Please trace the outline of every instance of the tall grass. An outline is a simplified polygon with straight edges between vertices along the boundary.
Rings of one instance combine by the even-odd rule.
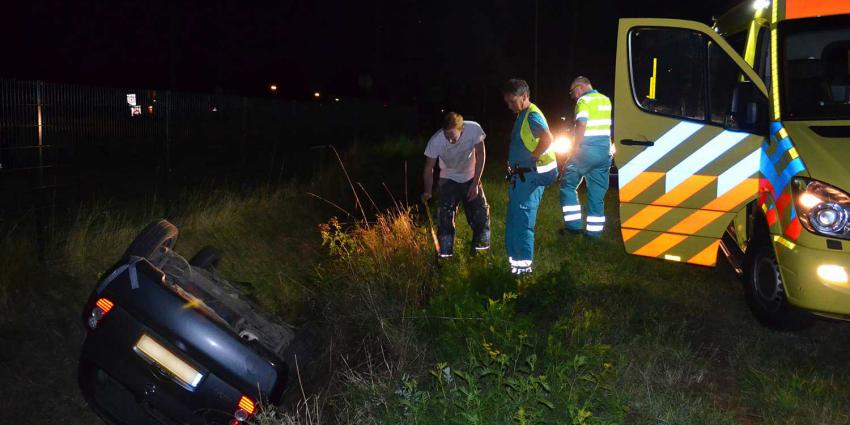
[[[602,240],[560,237],[555,231],[562,223],[555,189],[547,189],[538,217],[534,275],[516,280],[508,272],[503,243],[506,191],[498,175],[487,175],[485,185],[492,212],[492,253],[473,256],[460,249],[450,261],[437,264],[420,209],[402,203],[398,184],[391,195],[382,184],[403,173],[403,155],[421,155],[415,142],[369,150],[361,145],[341,154],[342,163],[361,162],[348,170],[350,183],[340,171],[322,173],[313,183],[270,190],[187,193],[168,217],[182,230],[176,250],[188,256],[207,243],[225,251],[222,271],[228,279],[251,282],[243,285],[260,304],[291,322],[309,324],[321,349],[309,358],[299,359],[297,378],[287,393],[288,404],[279,408],[268,406],[254,421],[261,425],[354,423],[457,424],[753,424],[850,424],[850,373],[845,365],[850,353],[850,326],[824,322],[798,334],[775,333],[758,326],[747,311],[736,277],[727,269],[705,269],[626,256],[617,229],[616,192],[607,199],[608,226]],[[37,264],[30,229],[23,224],[5,230],[0,239],[0,379],[19,384],[0,387],[0,412],[35,423],[97,423],[76,394],[73,370],[79,342],[78,309],[100,274],[120,255],[137,231],[165,211],[149,207],[121,212],[106,205],[72,212],[73,225],[51,237],[47,265]],[[456,247],[472,240],[468,226],[459,219]],[[358,192],[367,220],[354,210],[353,190]],[[324,165],[336,171],[336,158]],[[378,168],[361,158],[378,159]],[[315,196],[337,204],[345,213]]]

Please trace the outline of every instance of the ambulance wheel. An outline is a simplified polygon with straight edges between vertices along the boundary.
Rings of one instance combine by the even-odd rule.
[[[751,242],[746,259],[744,277],[745,292],[748,305],[759,322],[763,325],[774,330],[787,331],[800,330],[809,327],[815,322],[811,314],[796,308],[788,302],[779,265],[772,246],[767,238],[760,238]]]

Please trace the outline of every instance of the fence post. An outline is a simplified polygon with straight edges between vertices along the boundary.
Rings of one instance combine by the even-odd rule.
[[[172,180],[171,157],[170,147],[171,141],[171,113],[173,105],[172,106],[171,90],[165,90],[165,126],[164,149],[164,154],[165,182],[163,191],[165,203],[165,214],[169,215],[171,211],[172,199]]]
[[[36,232],[37,254],[39,262],[44,262],[46,247],[44,225],[45,227],[44,208],[41,207],[43,202],[44,178],[43,136],[44,129],[43,116],[43,81],[36,81],[36,88],[37,128],[37,154],[38,186],[36,191],[35,220]]]

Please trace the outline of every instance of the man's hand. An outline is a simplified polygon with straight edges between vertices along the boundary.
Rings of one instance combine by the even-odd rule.
[[[426,203],[432,198],[432,194],[429,192],[423,192],[421,196],[421,198],[422,202]]]
[[[471,184],[467,194],[467,201],[471,201],[477,198],[479,194],[479,187],[480,183],[476,184]]]

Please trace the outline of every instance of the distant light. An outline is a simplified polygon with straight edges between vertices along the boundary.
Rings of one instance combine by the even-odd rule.
[[[440,112],[443,113],[444,113],[444,109],[441,109]]]
[[[272,84],[269,86],[269,90],[272,92],[276,92],[278,90],[278,86],[274,84]]]
[[[572,141],[566,136],[562,135],[557,137],[556,137],[553,143],[553,148],[557,154],[565,154],[571,151],[572,145]]]
[[[319,91],[315,91],[313,94],[314,98],[320,98],[321,95]]]
[[[755,0],[753,4],[754,9],[758,10],[767,8],[771,4],[769,0]]]
[[[563,122],[564,120],[565,122],[566,118],[565,116],[561,116],[560,118]]]
[[[339,97],[335,98],[334,99],[335,102],[339,102],[341,100],[338,98]]]
[[[846,271],[843,267],[836,265],[822,265],[818,267],[817,272],[818,276],[829,283],[846,284],[848,281],[848,276]]]

